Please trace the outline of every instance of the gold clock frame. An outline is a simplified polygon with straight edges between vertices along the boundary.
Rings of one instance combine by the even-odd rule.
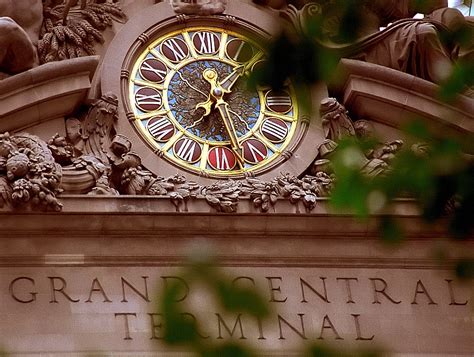
[[[279,19],[274,13],[264,11],[250,4],[239,2],[230,2],[224,14],[208,16],[192,16],[176,15],[168,3],[163,2],[147,8],[130,19],[112,41],[104,58],[100,86],[102,93],[113,92],[119,94],[119,120],[117,126],[119,132],[127,136],[132,142],[132,149],[142,157],[142,164],[157,175],[166,176],[181,173],[189,178],[204,184],[208,184],[219,178],[226,178],[230,176],[214,175],[204,172],[196,172],[163,159],[161,150],[151,146],[133,124],[137,117],[127,99],[129,91],[130,80],[135,63],[148,46],[163,36],[195,27],[209,27],[237,33],[247,38],[267,39],[280,30]],[[325,140],[318,115],[312,118],[299,110],[297,114],[298,125],[290,142],[280,155],[269,164],[249,172],[242,172],[232,175],[233,180],[255,175],[262,179],[270,179],[282,172],[289,172],[298,176],[308,167],[317,155],[317,143]],[[317,103],[328,94],[325,85],[312,90],[313,101]]]
[[[167,92],[173,77],[180,69],[196,61],[219,61],[234,67],[239,63],[228,58],[227,45],[234,39],[245,41],[262,53],[264,51],[258,43],[234,31],[211,26],[193,26],[167,33],[147,45],[145,49],[136,59],[129,79],[128,94],[124,93],[127,103],[136,116],[136,120],[132,122],[140,134],[149,145],[152,150],[161,150],[160,155],[179,167],[199,175],[206,175],[217,178],[222,177],[231,178],[249,174],[254,171],[258,172],[269,165],[281,155],[291,142],[294,135],[298,128],[298,108],[296,96],[290,85],[288,89],[288,95],[291,100],[292,108],[285,113],[270,113],[271,109],[266,104],[266,98],[271,91],[270,88],[257,90],[260,108],[256,121],[252,129],[239,138],[242,143],[253,136],[262,142],[266,146],[267,152],[274,152],[271,156],[265,158],[255,164],[245,161],[239,168],[228,170],[215,170],[208,161],[208,152],[214,147],[219,147],[229,143],[229,141],[218,141],[207,140],[192,133],[182,126],[176,118],[171,113]],[[137,85],[147,85],[161,91],[163,103],[161,108],[156,112],[145,113],[141,114],[132,103],[135,95]],[[177,130],[170,140],[174,142],[161,144],[155,140],[143,124],[143,120],[148,120],[158,115],[166,116]],[[166,64],[169,70],[162,84],[154,84],[137,79],[143,61],[150,55]],[[181,35],[188,48],[188,55],[182,61],[175,63],[164,58],[163,53],[159,53],[156,48],[166,40]],[[267,117],[276,117],[290,123],[286,136],[277,146],[260,134],[263,122]],[[168,152],[183,137],[189,137],[202,146],[201,158],[192,162],[188,162]],[[220,38],[220,48],[212,55],[200,54],[198,50],[193,47],[193,38],[199,32],[209,32],[218,34]]]

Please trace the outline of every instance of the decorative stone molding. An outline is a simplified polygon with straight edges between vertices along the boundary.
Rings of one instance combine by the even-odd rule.
[[[44,122],[51,119],[72,115],[84,101],[91,86],[91,81],[99,61],[99,56],[89,56],[52,63],[48,63],[0,81],[0,133],[5,131],[12,132]]]

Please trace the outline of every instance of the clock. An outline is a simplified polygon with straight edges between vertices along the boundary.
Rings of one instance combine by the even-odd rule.
[[[125,122],[141,143],[138,147],[145,152],[145,166],[158,168],[157,173],[182,171],[198,177],[223,178],[242,178],[246,176],[278,175],[279,171],[288,171],[284,166],[289,162],[291,168],[295,168],[301,173],[316,156],[316,145],[310,138],[311,144],[302,145],[308,138],[310,124],[309,117],[303,115],[291,83],[278,90],[262,86],[251,88],[247,86],[247,77],[260,66],[265,65],[266,55],[262,42],[271,36],[267,31],[270,15],[261,13],[262,26],[245,20],[247,6],[256,19],[260,10],[243,3],[236,11],[239,16],[221,15],[182,17],[178,16],[166,17],[137,36],[130,46],[122,63],[120,88],[122,107],[128,120],[121,121],[123,127]],[[110,79],[103,77],[103,87],[109,87]],[[144,21],[136,21],[134,27],[145,27]],[[126,33],[123,37],[130,41],[133,35]],[[302,146],[307,148],[307,155],[301,150]],[[116,47],[125,45],[123,40]],[[104,64],[110,55],[108,50]],[[143,18],[151,17],[144,13]],[[132,33],[137,30],[130,27]]]

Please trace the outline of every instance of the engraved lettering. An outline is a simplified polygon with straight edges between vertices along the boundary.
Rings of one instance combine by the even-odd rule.
[[[95,292],[100,292],[102,295],[104,300],[102,301],[105,302],[112,302],[107,296],[103,288],[98,279],[99,278],[94,278],[94,280],[92,282],[90,290],[88,299],[84,302],[92,302],[92,294]]]
[[[221,326],[225,327],[224,328],[230,336],[230,337],[234,337],[233,336],[236,331],[238,325],[240,330],[240,335],[239,339],[247,339],[244,335],[243,326],[242,327],[241,316],[240,312],[237,317],[234,325],[232,330],[229,328],[219,313],[216,313],[217,318],[218,322],[218,335],[217,339],[223,339],[222,334],[222,330]]]
[[[192,324],[195,326],[195,330],[197,334],[200,338],[207,339],[211,337],[208,335],[203,335],[200,331],[199,326],[197,322],[197,318],[191,313],[184,312],[180,315],[184,318],[190,318],[192,322]]]
[[[131,316],[137,317],[136,313],[115,313],[115,318],[117,318],[117,316],[122,316],[124,317],[125,335],[123,339],[126,340],[133,340],[133,339],[130,334],[129,321],[128,317]]]
[[[241,280],[247,280],[251,282],[255,287],[256,283],[255,285],[255,281],[252,277],[244,276],[240,276],[236,277],[233,281],[233,285],[234,284]]]
[[[357,334],[356,340],[364,340],[366,341],[375,339],[373,334],[371,337],[363,337],[361,331],[360,322],[359,320],[360,314],[351,314],[352,317],[353,315],[356,331],[356,336]]]
[[[319,297],[319,298],[327,303],[329,303],[327,292],[326,285],[325,281],[326,277],[319,277],[322,281],[323,288],[324,292],[323,294],[320,293],[302,278],[300,278],[300,282],[302,298],[301,302],[303,303],[307,303],[308,302],[305,297],[305,287],[306,287]]]
[[[444,280],[448,283],[448,287],[450,296],[450,304],[448,305],[466,305],[468,304],[468,300],[467,300],[463,302],[457,302],[456,299],[453,287],[452,286],[452,281],[454,281],[450,279],[446,279]]]
[[[15,289],[15,285],[23,280],[28,281],[30,282],[34,289],[35,285],[35,280],[29,277],[18,277],[11,281],[10,285],[9,286],[9,290],[10,294],[15,301],[26,304],[29,303],[36,301],[36,298],[37,292],[31,292],[33,291],[28,292],[29,296],[29,298],[23,299],[17,296]]]
[[[287,339],[283,336],[282,326],[282,322],[287,326],[294,332],[302,339],[306,340],[307,338],[305,332],[305,328],[304,321],[303,316],[304,318],[304,314],[300,313],[296,315],[298,315],[300,319],[301,330],[299,330],[282,317],[280,315],[276,315],[278,316],[279,331],[280,333],[279,340],[283,340]]]
[[[266,339],[263,334],[263,325],[262,321],[259,317],[255,318],[257,319],[257,324],[259,332],[259,335],[258,340],[266,340]]]
[[[51,293],[51,298],[50,303],[58,303],[57,299],[56,298],[56,292],[58,292],[62,294],[68,300],[75,303],[80,301],[79,299],[75,299],[70,296],[65,290],[67,286],[67,284],[64,278],[60,277],[47,277],[50,279]],[[56,283],[58,280],[61,284],[60,288],[59,286],[57,288]]]
[[[340,278],[336,278],[337,281],[341,280],[346,282],[345,283],[347,296],[347,300],[346,303],[355,303],[354,299],[353,301],[351,286],[350,282],[353,281],[354,281],[358,282],[358,278],[346,278],[342,277]]]
[[[162,314],[158,313],[148,313],[149,317],[150,315],[151,331],[151,338],[149,338],[153,340],[156,339],[163,339],[164,337],[160,335],[158,335],[158,330],[162,328],[162,322],[157,323],[155,319],[156,317],[160,317],[161,320],[163,318]]]
[[[424,294],[427,298],[429,302],[429,305],[437,305],[437,303],[433,301],[433,300],[426,289],[421,280],[418,280],[416,287],[414,296],[413,300],[411,304],[418,304],[417,302],[417,298],[418,294]]]
[[[144,281],[144,293],[141,292],[123,277],[121,277],[122,294],[122,298],[121,302],[128,302],[127,298],[126,297],[125,286],[127,286],[132,290],[139,296],[144,300],[147,302],[151,302],[150,301],[148,293],[148,287],[147,280],[148,276],[141,276]]]
[[[379,300],[378,295],[379,293],[386,297],[388,300],[395,304],[400,304],[401,302],[402,301],[397,301],[391,298],[385,290],[388,288],[387,284],[385,280],[380,278],[370,278],[368,279],[372,281],[372,284],[374,292],[374,299],[373,304],[382,304]],[[378,287],[377,286],[377,282],[380,282],[383,286],[382,288]]]
[[[266,278],[268,281],[270,289],[271,299],[270,297],[270,302],[278,302],[282,303],[287,301],[287,297],[286,297],[283,299],[280,298],[280,299],[275,296],[275,292],[277,292],[281,294],[281,288],[280,286],[276,286],[276,287],[273,285],[275,280],[276,282],[278,279],[281,283],[282,279],[282,277],[266,277]]]
[[[175,276],[162,276],[160,277],[164,280],[165,286],[169,286],[169,284],[173,284],[180,289],[180,292],[182,292],[182,296],[176,298],[175,302],[180,302],[185,300],[188,295],[190,290],[188,285],[186,281],[183,279],[179,277]]]
[[[339,335],[333,324],[329,318],[328,315],[325,315],[322,323],[320,335],[318,338],[319,339],[324,340],[323,334],[325,329],[330,329],[333,331],[336,340],[344,340]]]

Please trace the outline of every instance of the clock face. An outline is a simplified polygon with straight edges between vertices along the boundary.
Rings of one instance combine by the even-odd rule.
[[[298,107],[292,88],[288,86],[278,91],[262,87],[247,89],[246,80],[247,75],[265,61],[265,53],[257,43],[239,33],[215,27],[198,26],[168,33],[152,42],[139,56],[134,63],[129,82],[128,101],[134,115],[133,124],[140,135],[157,154],[157,160],[164,159],[179,167],[197,174],[214,177],[237,177],[250,172],[256,173],[267,170],[281,162],[281,155],[296,140],[298,125]]]

